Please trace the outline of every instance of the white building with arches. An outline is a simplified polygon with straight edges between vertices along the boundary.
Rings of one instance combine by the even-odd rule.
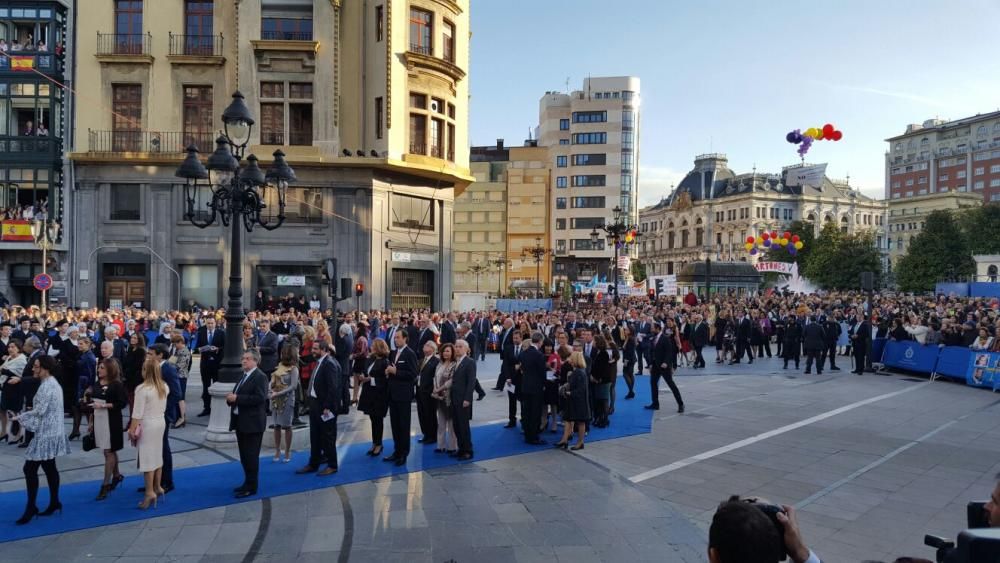
[[[640,228],[643,233],[639,254],[648,275],[666,275],[678,273],[684,264],[709,258],[726,261],[753,261],[742,245],[747,237],[764,231],[783,230],[794,220],[804,220],[812,223],[817,234],[824,223],[833,222],[845,232],[873,231],[879,248],[884,248],[886,203],[881,200],[874,200],[851,187],[848,181],[824,178],[815,185],[785,185],[789,172],[806,165],[787,166],[778,174],[756,173],[736,174],[729,168],[726,155],[714,153],[696,156],[693,168],[673,191],[658,203],[640,210]]]

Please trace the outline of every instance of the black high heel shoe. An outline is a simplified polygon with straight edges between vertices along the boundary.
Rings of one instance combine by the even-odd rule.
[[[111,485],[107,484],[103,484],[100,489],[99,493],[95,499],[97,501],[102,501],[106,499],[111,489]]]
[[[112,491],[116,489],[118,485],[122,483],[124,480],[124,476],[120,474],[117,474],[113,479],[113,480],[110,485],[110,490]]]
[[[568,448],[568,442],[559,442],[554,445],[555,448],[560,449],[564,449],[564,450]]]
[[[68,436],[68,440],[72,441],[72,440],[80,438],[80,434],[78,431],[74,431]]]
[[[0,436],[0,443],[4,442],[8,442],[9,436],[9,434],[5,434],[2,436]]]
[[[24,514],[16,521],[16,525],[22,525],[26,524],[39,515],[39,509],[33,505],[26,508]]]
[[[53,514],[58,511],[61,515],[63,506],[60,501],[56,501],[56,502],[49,505],[47,509],[39,513],[39,516],[49,516]]]
[[[576,451],[584,449],[585,444],[583,443],[576,445],[569,448],[571,450]]]
[[[369,455],[375,457],[379,457],[382,452],[384,447],[380,446],[376,446],[378,447],[373,447]]]

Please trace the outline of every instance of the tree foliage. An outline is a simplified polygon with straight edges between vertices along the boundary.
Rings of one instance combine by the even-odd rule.
[[[906,253],[899,261],[896,270],[897,282],[901,290],[916,292],[933,290],[937,282],[948,279],[955,279],[973,274],[975,266],[972,257],[974,247],[985,250],[997,247],[997,230],[988,230],[988,223],[973,224],[965,213],[958,215],[948,211],[934,211],[926,217],[922,231],[910,240]],[[996,209],[980,214],[983,221],[996,221],[992,229],[1000,229],[1000,205],[974,209],[977,213],[990,207]],[[960,220],[965,222],[965,230],[959,224]]]
[[[642,261],[638,260],[631,260],[631,272],[634,282],[640,282],[646,279],[647,276],[646,271],[646,266]]]
[[[828,223],[823,226],[819,236],[811,246],[812,250],[805,259],[799,262],[801,274],[817,285],[827,290],[857,289],[860,285],[860,274],[865,271],[874,272],[877,284],[882,272],[880,255],[875,243],[874,234],[870,232],[864,232],[853,234],[842,233],[836,224]]]
[[[1000,204],[993,203],[970,209],[956,216],[956,220],[967,242],[967,251],[970,255],[983,254],[1000,254]]]

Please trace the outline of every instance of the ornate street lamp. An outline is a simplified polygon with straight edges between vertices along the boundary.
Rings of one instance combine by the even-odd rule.
[[[57,221],[37,219],[31,223],[31,232],[35,243],[42,251],[42,273],[47,275],[47,255],[59,237],[60,225]],[[42,298],[41,311],[43,315],[47,312],[47,290],[42,290]]]
[[[547,254],[552,253],[552,250],[544,247],[541,243],[541,237],[536,237],[536,244],[531,247],[522,248],[522,257],[532,257],[536,264],[536,299],[541,299],[540,269],[540,264],[543,257]]]
[[[257,156],[251,154],[246,157],[246,166],[240,166],[250,139],[254,121],[241,93],[237,91],[232,96],[232,101],[222,114],[224,133],[217,138],[215,151],[207,159],[207,169],[198,158],[199,150],[195,145],[187,147],[187,156],[174,175],[184,179],[185,219],[196,227],[206,228],[218,222],[230,229],[230,270],[224,347],[218,382],[209,389],[213,399],[212,416],[209,425],[208,440],[231,441],[232,437],[228,430],[228,410],[223,399],[243,375],[240,362],[244,344],[242,335],[244,316],[242,281],[242,228],[249,232],[257,225],[267,230],[277,229],[285,220],[284,211],[288,184],[296,180],[294,172],[288,165],[280,149],[273,153],[273,163],[266,173],[259,168]],[[210,195],[207,201],[202,201],[202,194]],[[276,196],[269,195],[271,190],[276,191]]]
[[[479,293],[479,285],[480,275],[490,268],[486,265],[482,264],[478,261],[468,268],[468,272],[476,276],[476,292]]]
[[[619,268],[618,263],[619,249],[638,242],[641,235],[637,225],[631,225],[626,222],[628,218],[620,207],[616,206],[613,210],[613,223],[594,228],[590,234],[592,243],[596,246],[600,242],[602,230],[608,243],[614,245],[613,281],[615,290],[613,299],[615,305],[619,305],[620,299],[618,292],[619,286]]]
[[[509,268],[511,265],[510,261],[506,259],[505,255],[501,253],[494,259],[488,261],[488,263],[496,267],[498,271],[498,290],[497,299],[502,298],[502,293],[503,277],[502,272],[505,267]]]

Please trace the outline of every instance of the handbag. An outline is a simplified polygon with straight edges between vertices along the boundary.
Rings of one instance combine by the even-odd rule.
[[[83,436],[81,443],[83,451],[90,451],[96,448],[96,439],[94,433],[90,433]]]

